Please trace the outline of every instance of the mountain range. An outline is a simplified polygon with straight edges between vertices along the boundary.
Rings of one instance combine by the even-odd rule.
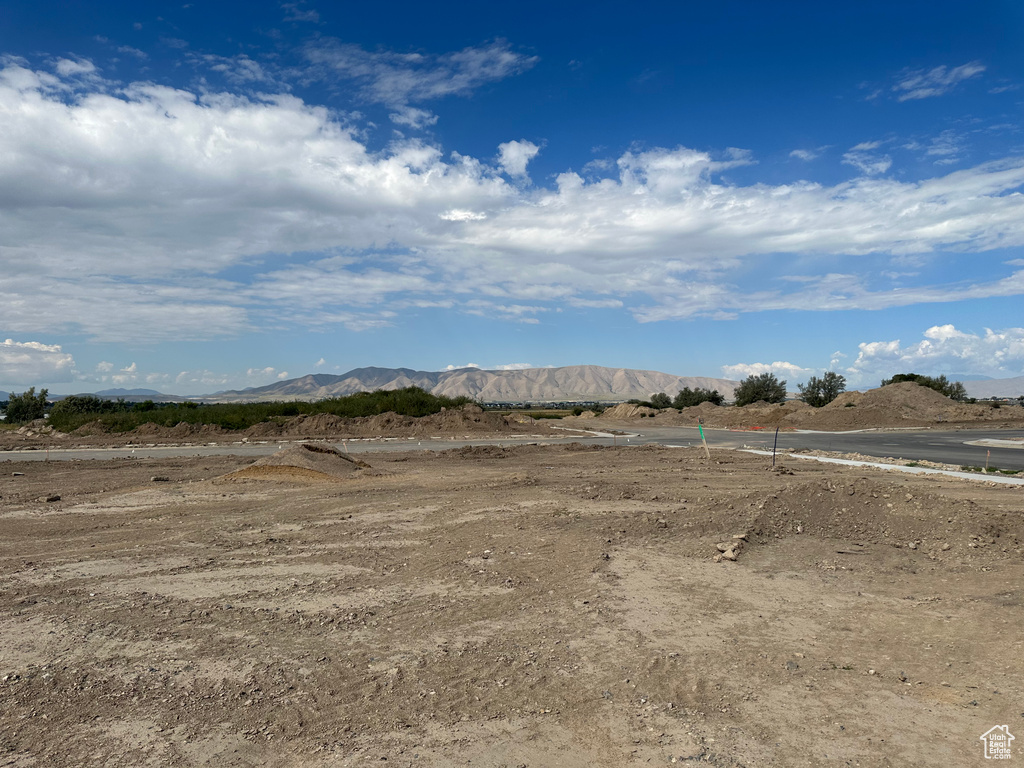
[[[347,395],[363,391],[386,390],[417,386],[434,394],[451,397],[466,396],[483,402],[624,401],[635,398],[645,400],[655,393],[663,392],[672,396],[685,387],[717,389],[726,399],[731,399],[738,382],[727,379],[677,376],[653,371],[582,365],[556,368],[539,368],[516,370],[487,370],[468,368],[436,372],[370,367],[358,368],[341,375],[313,374],[260,387],[220,392],[202,399],[226,402],[289,400],[313,400]]]
[[[341,375],[313,374],[260,387],[223,391],[208,395],[186,397],[161,393],[150,389],[111,389],[95,392],[100,397],[119,397],[131,402],[149,399],[165,402],[191,400],[210,402],[242,402],[322,399],[381,389],[385,390],[417,386],[438,395],[453,397],[466,396],[484,402],[515,403],[548,402],[618,402],[634,399],[646,400],[659,391],[673,396],[683,387],[716,389],[729,401],[739,383],[729,379],[679,376],[653,371],[583,365],[554,368],[538,368],[508,371],[467,368],[436,372],[374,367],[357,368]],[[1003,397],[1015,398],[1024,394],[1024,377],[993,379],[965,375],[948,378],[963,382],[969,396],[977,398]],[[54,395],[51,399],[60,400],[65,395]]]

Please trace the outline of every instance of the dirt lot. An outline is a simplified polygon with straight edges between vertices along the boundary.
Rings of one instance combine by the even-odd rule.
[[[634,764],[704,763],[721,766],[899,766],[983,764],[981,734],[999,723],[1024,740],[1024,614],[1019,586],[1024,575],[1024,500],[1021,489],[796,461],[772,470],[760,456],[722,451],[709,460],[688,449],[557,446],[360,455],[370,466],[319,479],[313,471],[223,479],[247,464],[238,458],[0,463],[0,766],[359,766],[620,766]],[[717,559],[720,543],[738,559]]]

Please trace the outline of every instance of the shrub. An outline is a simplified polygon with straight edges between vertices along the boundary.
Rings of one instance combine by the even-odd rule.
[[[699,405],[704,402],[710,402],[716,405],[722,405],[724,402],[724,397],[716,390],[701,388],[691,389],[687,387],[679,391],[673,401],[672,406],[678,409]]]
[[[663,409],[672,407],[672,400],[666,393],[660,392],[662,393],[657,393],[651,396],[650,403],[651,407],[658,409]]]
[[[814,407],[821,407],[835,400],[846,388],[846,382],[845,377],[832,371],[828,371],[820,378],[813,375],[806,385],[798,385],[802,401]]]
[[[122,410],[119,403],[100,401],[96,411],[83,412],[70,406],[51,417],[53,427],[68,432],[97,419],[111,432],[129,431],[146,423],[169,427],[182,423],[201,425],[207,424],[235,430],[245,429],[257,423],[284,419],[305,414],[329,413],[341,417],[359,417],[374,416],[390,411],[403,415],[420,417],[472,402],[468,397],[451,398],[435,396],[415,386],[399,390],[367,392],[315,402],[241,403],[201,404],[190,401],[162,404],[154,408]]]
[[[949,398],[962,403],[967,399],[966,389],[961,382],[949,382],[945,375],[934,377],[912,373],[894,375],[891,379],[882,380],[881,387],[889,384],[905,382],[913,382],[932,389]]]
[[[34,386],[20,395],[11,392],[5,412],[5,419],[11,423],[25,423],[45,416],[46,406],[47,389],[43,389],[36,395]]]
[[[778,403],[784,400],[786,396],[786,381],[779,381],[774,374],[767,372],[757,376],[751,375],[744,379],[737,388],[735,394],[735,403],[738,407],[761,401],[772,403]]]

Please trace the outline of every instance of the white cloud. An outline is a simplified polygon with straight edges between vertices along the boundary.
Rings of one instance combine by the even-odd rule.
[[[944,95],[964,81],[979,76],[987,69],[981,62],[975,61],[953,68],[940,66],[930,69],[908,70],[902,73],[892,88],[899,101],[922,99]]]
[[[118,52],[130,55],[141,60],[145,60],[149,58],[147,53],[139,49],[129,46],[121,46],[117,48]]]
[[[96,371],[102,373],[108,373],[113,370],[114,366],[111,362],[105,361],[100,361],[96,366]]]
[[[286,371],[282,371],[278,373],[276,378],[279,380],[284,380],[288,378],[290,374]]]
[[[109,377],[110,381],[120,386],[134,383],[139,380],[140,376],[137,364],[133,361],[131,364],[121,369],[116,373]],[[106,380],[107,376],[102,379]]]
[[[859,380],[868,381],[888,378],[897,373],[913,372],[931,375],[966,373],[1005,378],[1024,375],[1024,328],[1013,327],[996,331],[985,328],[983,334],[960,331],[951,324],[929,327],[920,341],[903,346],[899,340],[867,342],[859,344],[859,355],[847,371]]]
[[[795,149],[790,152],[789,156],[796,159],[804,161],[811,161],[819,157],[822,150],[818,149],[808,150],[810,149]]]
[[[570,297],[566,302],[571,306],[582,308],[592,308],[599,309],[620,308],[623,306],[623,301],[616,299],[590,299],[574,297]]]
[[[325,366],[326,362],[325,358],[321,357],[314,365],[315,368],[319,368]]]
[[[195,63],[204,65],[208,70],[222,75],[228,82],[238,85],[245,85],[253,83],[262,83],[282,88],[283,84],[276,74],[269,71],[258,62],[243,54],[230,57],[221,56],[210,54],[195,54],[187,57]]]
[[[75,363],[72,355],[64,352],[60,345],[48,345],[35,341],[21,342],[8,339],[0,343],[0,382],[9,385],[37,385],[42,383],[71,381],[75,370]]]
[[[471,368],[479,369],[481,366],[475,363],[467,363],[462,365],[458,365],[450,364],[446,366],[444,370],[449,371]]]
[[[853,147],[843,155],[842,163],[855,167],[863,174],[867,176],[873,176],[885,173],[892,166],[892,158],[888,155],[881,155],[874,152],[881,146],[881,142],[876,141],[861,143]]]
[[[951,164],[957,161],[962,150],[962,137],[952,130],[945,130],[932,140],[925,153],[927,157],[935,158],[936,164]]]
[[[0,303],[0,325],[13,335],[70,332],[105,341],[199,340],[237,335],[259,326],[378,328],[401,321],[400,311],[420,306],[448,307],[518,322],[533,322],[557,305],[618,307],[626,299],[641,322],[698,316],[721,317],[768,309],[867,309],[1024,293],[1024,270],[974,284],[878,285],[884,262],[956,249],[974,254],[1024,245],[1024,162],[1013,157],[918,181],[863,177],[832,186],[807,182],[741,185],[723,180],[722,172],[755,162],[751,154],[734,148],[715,153],[680,147],[624,152],[609,177],[587,180],[570,170],[558,175],[553,189],[512,184],[492,164],[419,141],[401,140],[372,152],[354,128],[327,110],[286,94],[192,93],[144,82],[82,94],[52,74],[9,61],[0,71],[0,175],[18,194],[17,205],[0,202],[0,231],[4,232],[4,301]],[[735,277],[768,254],[797,257],[815,274],[802,281],[746,286]],[[519,142],[503,167],[526,171],[530,148]],[[865,141],[849,151],[877,157],[882,143]],[[240,263],[250,265],[246,278],[222,278]]]
[[[296,21],[318,23],[320,18],[318,12],[314,10],[300,8],[304,3],[296,2],[291,3],[282,3],[281,7],[286,13],[284,19],[286,21]]]
[[[513,51],[506,42],[500,40],[482,47],[468,47],[460,51],[439,55],[385,51],[368,51],[356,45],[326,38],[318,39],[307,47],[306,56],[315,68],[310,74],[333,80],[344,79],[357,83],[365,100],[395,108],[451,95],[465,95],[487,83],[498,81],[525,71],[539,60]]]
[[[528,140],[514,141],[499,144],[499,165],[508,175],[517,178],[521,178],[527,176],[527,164],[540,152],[540,147]]]
[[[218,387],[222,388],[228,386],[232,380],[229,376],[223,373],[200,369],[201,370],[188,370],[179,372],[174,378],[174,383],[178,386],[188,389]],[[261,379],[261,383],[265,380]]]
[[[84,59],[72,60],[61,58],[55,63],[54,68],[58,75],[65,77],[70,77],[84,75],[88,75],[96,72],[96,66],[91,62]]]
[[[778,361],[771,363],[757,363],[728,365],[721,368],[723,376],[727,378],[741,380],[749,376],[759,376],[765,373],[771,373],[786,380],[791,389],[795,389],[796,379],[806,378],[816,373],[816,369],[802,367],[785,361]]]
[[[494,366],[491,370],[508,371],[527,370],[537,367],[527,363],[511,363],[507,364],[502,364]]]
[[[452,209],[440,214],[440,218],[447,221],[479,221],[487,218],[487,214],[483,212],[477,212],[469,210],[456,209]]]
[[[409,106],[404,106],[397,111],[390,114],[389,117],[394,123],[408,126],[414,129],[420,129],[430,125],[436,124],[438,120],[438,116],[427,110]]]

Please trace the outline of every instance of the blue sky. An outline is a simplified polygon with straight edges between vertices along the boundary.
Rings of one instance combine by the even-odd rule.
[[[472,364],[487,368],[592,364],[734,378],[771,369],[793,385],[831,368],[862,388],[900,371],[1009,377],[1024,374],[1024,6],[1017,2],[687,3],[346,4],[306,2],[8,2],[0,16],[0,391],[46,386],[55,393],[140,386],[178,394],[198,394],[371,365],[436,370]]]

